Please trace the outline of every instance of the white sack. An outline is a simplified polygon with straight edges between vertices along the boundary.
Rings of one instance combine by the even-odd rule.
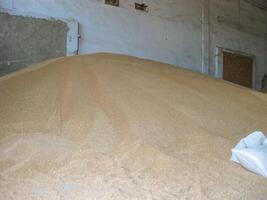
[[[244,138],[236,145],[234,149],[232,149],[232,155],[231,160],[235,162],[240,164],[247,169],[255,173],[263,176],[267,178],[267,139],[265,135],[261,132],[257,131]]]

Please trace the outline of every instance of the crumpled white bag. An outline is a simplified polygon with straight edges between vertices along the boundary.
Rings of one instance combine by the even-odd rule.
[[[266,178],[267,178],[267,137],[261,132],[257,131],[253,133],[242,139],[232,150],[232,155],[231,160],[241,165],[245,168],[253,172]]]

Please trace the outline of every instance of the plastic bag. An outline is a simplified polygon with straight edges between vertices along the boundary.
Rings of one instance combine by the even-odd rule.
[[[232,155],[231,160],[237,163],[238,163],[247,169],[255,173],[263,176],[267,179],[267,139],[265,135],[261,132],[258,131],[251,134],[239,142],[232,151]]]

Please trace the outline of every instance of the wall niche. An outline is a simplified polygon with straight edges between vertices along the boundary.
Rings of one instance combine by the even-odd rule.
[[[119,0],[105,0],[105,4],[106,4],[119,7]]]

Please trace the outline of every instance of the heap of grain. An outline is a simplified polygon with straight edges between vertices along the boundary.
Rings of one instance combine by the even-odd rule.
[[[239,86],[164,64],[125,56],[106,54],[87,55],[47,61],[23,71],[0,78],[0,187],[1,199],[29,199],[33,198],[52,199],[239,199],[262,199],[267,196],[267,183],[264,179],[245,170],[229,161],[232,147],[243,137],[256,130],[267,132],[267,96]]]

